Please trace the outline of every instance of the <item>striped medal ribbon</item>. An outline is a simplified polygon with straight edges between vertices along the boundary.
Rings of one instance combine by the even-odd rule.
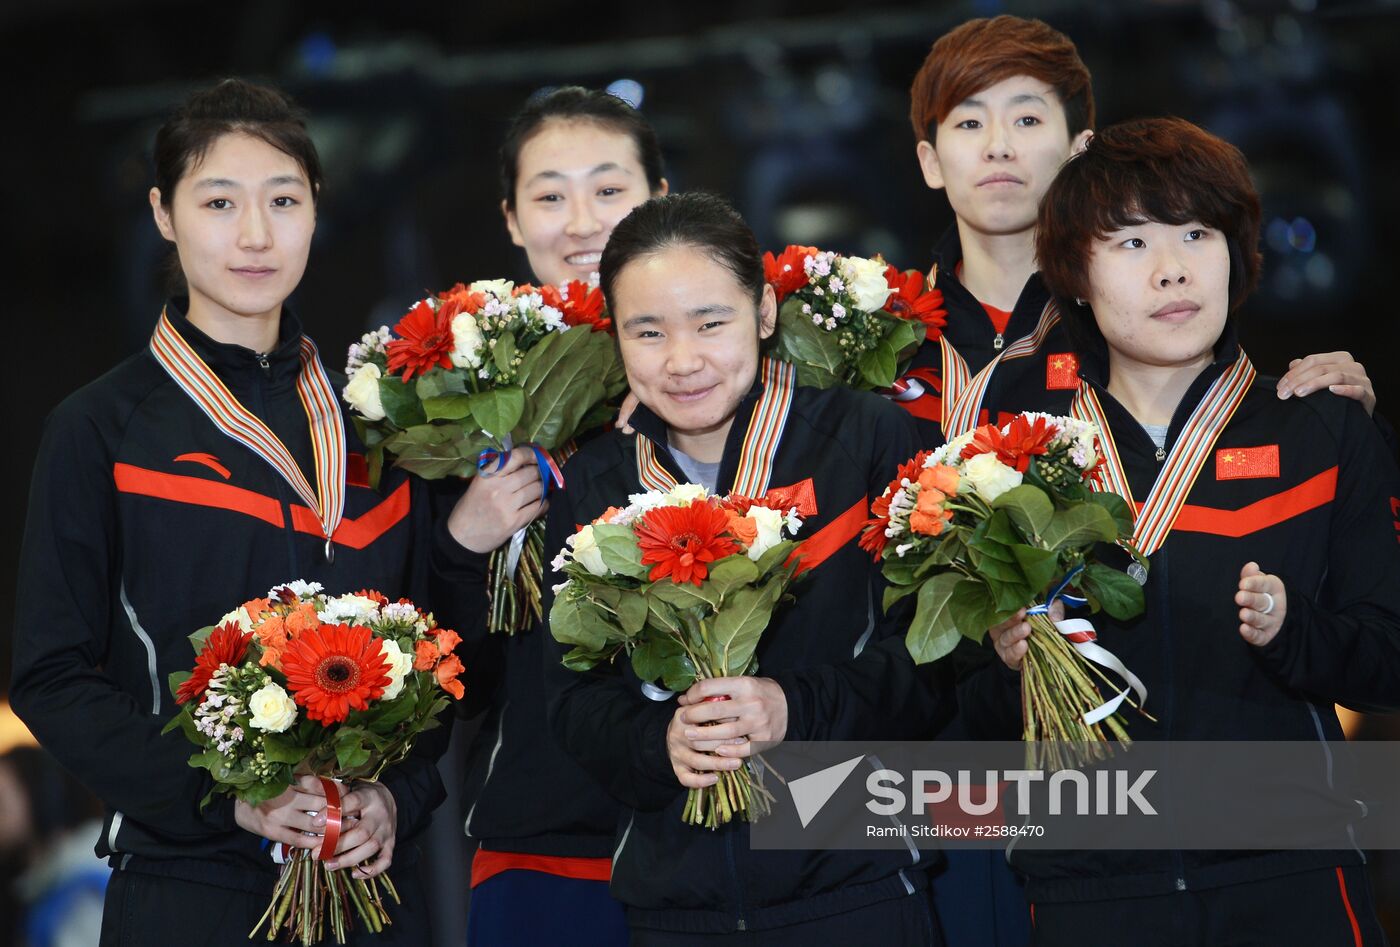
[[[1033,331],[1003,350],[973,377],[966,362],[953,346],[946,333],[940,338],[942,367],[942,411],[941,422],[945,438],[951,440],[976,428],[984,396],[996,369],[1003,361],[1021,358],[1034,354],[1060,318],[1057,306],[1052,299],[1046,304]]]
[[[777,451],[793,401],[796,378],[795,368],[788,363],[765,358],[760,367],[764,389],[755,406],[743,443],[737,472],[730,492],[748,497],[763,497],[767,491]],[[636,444],[638,479],[645,490],[668,491],[679,485],[676,479],[657,459],[656,447],[648,437],[638,434]]]
[[[1163,544],[1220,435],[1242,402],[1257,374],[1242,348],[1234,364],[1213,383],[1192,413],[1153,483],[1146,501],[1140,507],[1136,504],[1111,431],[1100,401],[1091,385],[1081,385],[1071,405],[1071,416],[1098,426],[1104,460],[1101,477],[1090,481],[1091,489],[1119,493],[1135,513],[1134,546],[1147,558]]]
[[[295,384],[309,422],[318,488],[314,491],[285,445],[265,423],[241,404],[176,329],[164,311],[149,344],[156,360],[222,433],[240,443],[271,465],[319,518],[325,542],[326,561],[333,561],[334,552],[331,540],[344,512],[346,473],[346,437],[339,405],[313,342],[303,334],[300,340],[301,371]]]

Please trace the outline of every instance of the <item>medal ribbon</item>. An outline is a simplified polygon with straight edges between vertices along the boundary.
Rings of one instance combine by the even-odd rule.
[[[756,404],[743,442],[738,468],[730,492],[749,497],[761,497],[766,493],[777,451],[792,404],[797,373],[791,364],[765,358],[760,367],[764,389]],[[638,479],[645,490],[669,491],[678,485],[677,479],[658,461],[655,445],[645,435],[638,435],[636,445]]]
[[[1243,400],[1256,376],[1254,368],[1242,348],[1234,364],[1213,383],[1192,413],[1157,476],[1145,503],[1140,507],[1135,503],[1115,442],[1100,401],[1092,386],[1081,385],[1071,405],[1071,416],[1097,424],[1105,461],[1100,479],[1089,481],[1091,489],[1115,492],[1124,497],[1135,514],[1134,544],[1144,557],[1149,556],[1163,544],[1220,435]]]
[[[984,396],[996,369],[1003,361],[1029,356],[1037,351],[1052,328],[1058,323],[1060,316],[1054,301],[1050,300],[1046,304],[1033,331],[1003,350],[973,377],[966,362],[956,350],[946,333],[940,338],[942,366],[942,413],[941,422],[945,438],[951,440],[976,428]]]
[[[153,357],[223,434],[239,442],[272,466],[317,516],[328,544],[343,516],[346,478],[346,437],[339,405],[313,342],[303,334],[300,340],[300,371],[295,385],[308,418],[318,487],[314,491],[288,449],[264,422],[241,404],[176,329],[164,311],[150,342]]]

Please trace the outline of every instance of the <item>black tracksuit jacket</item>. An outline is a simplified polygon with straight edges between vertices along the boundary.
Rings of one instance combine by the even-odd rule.
[[[1119,623],[1103,612],[1093,617],[1100,641],[1144,681],[1155,723],[1128,709],[1123,713],[1133,740],[1318,741],[1317,767],[1327,766],[1327,743],[1344,739],[1332,705],[1390,712],[1400,705],[1400,476],[1376,426],[1356,402],[1325,393],[1279,401],[1273,380],[1260,376],[1220,436],[1166,542],[1151,556],[1144,615]],[[1033,852],[1016,849],[1011,863],[1029,876],[1027,894],[1032,902],[1090,900],[1157,895],[1267,878],[1306,869],[1361,862],[1359,851],[1230,852],[1216,851]],[[1144,501],[1161,465],[1148,434],[1105,389],[1106,361],[1101,354],[1081,356],[1083,380],[1098,392],[1136,500]],[[1241,567],[1250,560],[1283,579],[1287,592],[1286,621],[1267,646],[1254,647],[1241,638],[1235,596]],[[979,736],[1015,740],[1020,730],[1018,677],[998,661],[968,681],[960,691],[965,716],[986,726]],[[1233,362],[1238,348],[1228,332],[1216,361],[1193,382],[1174,415],[1166,438],[1169,451],[1208,387]],[[1277,445],[1277,476],[1225,478],[1224,452]],[[1119,553],[1114,547],[1100,547],[1106,558]]]
[[[665,731],[677,704],[645,698],[628,662],[578,675],[559,664],[565,649],[550,640],[545,669],[550,722],[561,744],[627,808],[613,857],[612,894],[626,905],[633,927],[704,933],[764,930],[831,915],[914,892],[926,884],[923,869],[931,857],[920,852],[752,851],[747,823],[735,822],[713,831],[684,824],[679,817],[687,794],[674,775],[666,750]],[[882,577],[868,554],[856,546],[855,534],[795,587],[796,601],[777,612],[758,649],[758,674],[778,681],[787,699],[787,740],[912,739],[933,729],[948,707],[930,669],[916,669],[905,647],[900,619],[881,616]],[[862,510],[881,493],[898,466],[915,452],[914,428],[904,414],[875,395],[842,389],[797,388],[769,487],[783,487],[812,479],[818,512],[805,520],[799,539],[810,537],[855,506]],[[565,466],[566,489],[551,500],[546,553],[559,549],[576,527],[640,491],[635,459],[636,437],[612,432],[585,445]],[[725,493],[733,481],[744,435],[761,387],[756,385],[738,409],[721,462],[717,487]],[[658,445],[658,457],[680,483],[687,479],[667,450],[664,423],[643,405],[630,424]]]
[[[1025,357],[1003,360],[994,373],[982,402],[979,424],[990,420],[1002,425],[1014,414],[1036,404],[1037,409],[1062,414],[1067,410],[1076,388],[1073,350],[1063,322],[1051,330],[1036,351]],[[955,225],[946,232],[935,248],[932,264],[937,267],[935,286],[942,291],[948,318],[942,332],[966,362],[973,376],[999,353],[996,343],[997,333],[981,303],[959,282],[955,271],[963,256],[957,229]],[[921,344],[904,375],[919,379],[926,392],[921,398],[899,404],[915,416],[923,448],[942,444],[944,435],[938,418],[942,399],[941,343],[928,340]],[[1016,302],[1001,343],[1007,347],[1034,331],[1049,297],[1038,273],[1031,275]]]
[[[235,825],[232,797],[217,796],[202,811],[198,804],[213,785],[208,772],[186,765],[195,748],[180,732],[160,733],[177,708],[167,685],[169,673],[193,668],[195,653],[187,637],[241,603],[293,578],[320,582],[334,595],[367,587],[420,600],[427,585],[428,504],[423,483],[387,469],[378,491],[367,487],[363,446],[346,416],[348,483],[343,517],[329,564],[317,519],[271,465],[218,430],[145,348],[59,404],[47,421],[33,476],[19,573],[11,703],[42,745],[104,801],[107,816],[96,852],[119,867],[258,892],[269,891],[276,871],[259,838]],[[313,484],[315,480],[308,421],[298,393],[300,323],[285,311],[276,348],[263,358],[243,347],[215,342],[183,318],[183,299],[166,306],[173,324],[233,394],[281,438]],[[445,726],[422,735],[411,758],[383,775],[396,800],[400,840],[419,832],[444,794],[434,761],[445,743]],[[410,845],[400,846],[397,860],[410,858]],[[345,379],[330,374],[337,394]]]

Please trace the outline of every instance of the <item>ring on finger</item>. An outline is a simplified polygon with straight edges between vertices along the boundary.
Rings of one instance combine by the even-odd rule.
[[[1273,596],[1267,592],[1260,592],[1267,600],[1267,604],[1265,608],[1258,610],[1261,615],[1268,615],[1273,612],[1276,604]]]

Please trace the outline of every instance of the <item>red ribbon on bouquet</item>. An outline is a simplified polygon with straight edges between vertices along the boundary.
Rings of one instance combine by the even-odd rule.
[[[326,861],[333,857],[341,834],[342,822],[341,797],[338,786],[335,781],[325,777],[319,777],[326,796],[326,821],[322,844],[318,856],[319,860]]]

